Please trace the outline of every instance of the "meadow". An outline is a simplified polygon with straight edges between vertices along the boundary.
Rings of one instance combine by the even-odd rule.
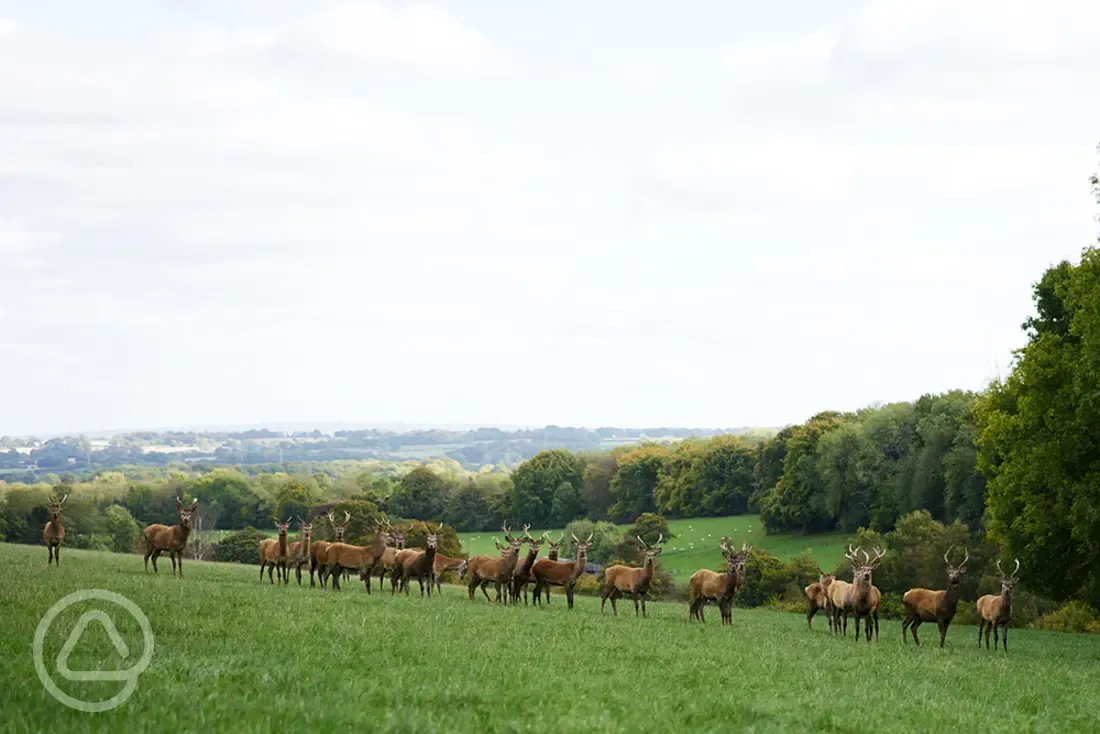
[[[157,576],[143,574],[141,557],[64,549],[61,568],[46,569],[46,548],[0,544],[0,651],[6,663],[0,676],[0,731],[128,732],[202,731],[605,732],[674,731],[709,732],[901,732],[905,731],[1030,732],[1095,731],[1100,712],[1095,675],[1100,659],[1100,637],[1012,629],[1008,654],[975,649],[976,627],[952,627],[945,650],[929,643],[936,633],[924,627],[925,647],[903,646],[898,622],[883,622],[878,644],[833,637],[820,616],[810,632],[802,615],[734,608],[732,626],[723,628],[713,607],[705,625],[688,623],[686,604],[653,603],[648,618],[600,616],[598,599],[580,597],[571,613],[558,590],[549,608],[501,607],[467,599],[465,589],[449,586],[428,602],[414,588],[410,597],[365,593],[360,583],[337,594],[299,586],[273,587],[257,579],[257,567],[187,562],[184,579],[173,579],[166,557]],[[35,672],[31,645],[40,618],[52,604],[73,591],[98,587],[126,595],[148,615],[155,638],[155,652],[132,697],[116,710],[94,714],[71,710],[50,697]],[[90,625],[69,659],[71,670],[128,668],[144,649],[135,623],[124,615],[111,614],[130,649],[124,662],[98,625]],[[115,695],[120,682],[66,682],[53,664],[83,605],[59,615],[46,638],[44,661],[65,691],[90,701]]]
[[[669,520],[669,527],[675,537],[665,543],[660,559],[662,566],[669,570],[677,584],[685,584],[692,573],[702,568],[721,568],[722,555],[718,547],[722,535],[728,535],[737,547],[743,542],[765,550],[785,561],[801,553],[809,553],[824,571],[831,572],[844,558],[846,534],[826,534],[807,536],[788,534],[766,535],[757,514],[716,518],[698,518]],[[495,556],[499,554],[494,547],[494,539],[501,540],[503,533],[459,533],[463,549],[472,555],[483,554]],[[531,535],[537,536],[545,530],[556,539],[563,529],[541,529],[531,529]],[[630,528],[627,524],[616,527],[624,531]]]

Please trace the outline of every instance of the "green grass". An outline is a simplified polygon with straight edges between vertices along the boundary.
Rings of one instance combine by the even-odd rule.
[[[651,604],[649,618],[600,616],[598,599],[580,597],[571,613],[558,592],[548,608],[503,607],[466,599],[465,589],[445,586],[441,598],[392,597],[352,585],[339,594],[302,587],[273,587],[257,580],[257,568],[187,562],[185,579],[173,579],[165,559],[158,576],[143,574],[141,557],[65,550],[61,568],[45,569],[46,549],[0,544],[0,586],[3,602],[0,730],[76,732],[256,731],[640,732],[657,731],[724,732],[945,732],[1094,731],[1100,714],[1095,675],[1100,659],[1100,637],[1013,629],[1008,654],[975,649],[975,627],[952,627],[944,651],[932,643],[936,634],[925,626],[925,647],[903,646],[898,622],[884,622],[878,644],[830,636],[820,617],[811,633],[801,615],[735,608],[732,627],[722,628],[713,608],[705,625],[688,622],[685,604]],[[110,589],[129,597],[149,616],[156,650],[131,699],[111,712],[92,714],[67,709],[47,694],[35,673],[30,646],[40,618],[53,603],[69,593],[86,588]],[[106,636],[93,625],[70,659],[71,669],[126,668]],[[88,608],[78,606],[59,616],[47,637],[45,659],[50,669],[77,616]],[[88,700],[104,699],[119,691],[121,683],[68,682],[55,675],[65,691]],[[114,614],[133,661],[144,651],[134,623]]]
[[[728,535],[737,546],[744,542],[763,549],[784,560],[808,551],[824,570],[831,572],[844,557],[845,534],[828,534],[811,536],[781,535],[767,536],[756,514],[722,518],[698,518],[669,521],[669,528],[676,537],[667,542],[658,562],[670,571],[677,583],[685,583],[692,573],[702,568],[720,567],[722,563],[721,551],[717,547],[722,535]],[[472,554],[498,555],[493,540],[503,538],[502,530],[495,533],[463,533],[459,535],[464,550]],[[547,530],[556,538],[561,529]],[[531,530],[536,536],[545,529]]]

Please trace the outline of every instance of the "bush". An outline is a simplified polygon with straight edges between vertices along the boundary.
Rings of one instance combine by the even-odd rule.
[[[259,543],[268,536],[263,532],[250,526],[243,530],[227,535],[216,545],[214,557],[215,561],[259,565]]]
[[[1044,615],[1031,624],[1031,628],[1040,630],[1085,633],[1100,633],[1100,619],[1095,610],[1080,600],[1072,600],[1057,610]]]
[[[736,605],[751,607],[782,601],[805,608],[804,588],[811,583],[816,582],[820,574],[820,568],[808,555],[802,554],[785,563],[762,549],[753,549],[745,566],[745,583],[735,599]],[[713,570],[726,571],[724,566]]]
[[[105,512],[108,533],[111,539],[110,544],[113,551],[117,553],[133,553],[138,546],[142,533],[138,525],[127,509],[119,505],[111,505]]]
[[[572,538],[574,534],[583,541],[592,533],[593,537],[588,552],[588,562],[600,564],[606,564],[617,555],[616,550],[621,538],[621,534],[613,524],[605,522],[592,523],[588,520],[579,520],[571,523],[564,529],[565,537],[560,548],[562,558],[575,558],[575,543]]]

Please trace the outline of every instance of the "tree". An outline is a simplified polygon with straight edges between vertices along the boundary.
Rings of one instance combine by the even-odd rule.
[[[441,520],[452,491],[452,484],[425,466],[419,466],[401,478],[388,503],[389,511],[399,517],[413,519],[437,521]]]
[[[579,491],[583,484],[584,460],[565,449],[554,449],[541,452],[519,465],[513,474],[510,498],[511,504],[509,514],[512,521],[545,527],[568,522],[581,514]],[[555,496],[561,496],[559,504],[555,507]],[[563,484],[570,485],[564,489]]]
[[[617,459],[613,453],[598,453],[587,457],[583,475],[583,487],[581,491],[582,500],[584,504],[586,517],[592,521],[606,520],[610,509],[616,499],[611,487],[611,483],[617,469]]]
[[[141,534],[141,530],[127,509],[119,505],[111,505],[105,512],[107,530],[111,537],[111,549],[118,553],[130,553],[134,551]]]
[[[669,454],[668,448],[655,444],[647,444],[626,451],[618,456],[618,469],[611,483],[611,489],[615,496],[616,501],[609,511],[610,519],[622,522],[630,522],[643,513],[656,511],[654,495],[660,479],[662,469]]]
[[[784,473],[778,484],[762,497],[760,509],[762,522],[769,533],[795,530],[801,532],[819,532],[832,529],[836,523],[828,513],[825,484],[819,473],[816,452],[818,443],[823,435],[839,427],[847,419],[834,411],[827,411],[816,415],[801,426],[796,426],[787,442],[787,451],[784,461]]]
[[[317,502],[318,493],[316,485],[311,477],[298,475],[290,475],[275,494],[275,518],[281,521],[290,518],[298,517],[307,518],[311,516],[314,506]]]
[[[988,480],[989,533],[1004,543],[1007,554],[1021,560],[1021,573],[1038,590],[1060,601],[1078,595],[1095,606],[1100,604],[1100,577],[1094,572],[1100,563],[1100,430],[1100,400],[1096,388],[1100,367],[1100,249],[1086,248],[1077,267],[1064,262],[1048,270],[1034,288],[1037,316],[1024,323],[1029,342],[1016,353],[1013,369],[1006,379],[994,381],[978,406],[979,468]]]

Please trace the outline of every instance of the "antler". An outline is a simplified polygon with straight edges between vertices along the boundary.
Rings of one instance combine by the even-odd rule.
[[[639,542],[643,548],[644,549],[648,550],[650,548],[640,536],[636,536],[639,541]]]
[[[1015,567],[1012,573],[1011,578],[1016,579],[1020,567],[1020,563],[1018,559],[1015,559]]]
[[[873,566],[877,565],[880,560],[884,557],[885,551],[875,547],[873,549],[876,555],[868,561],[867,565]]]
[[[351,517],[351,513],[350,512],[345,510],[345,523],[346,525],[350,521]],[[387,523],[388,525],[388,520]]]
[[[858,565],[858,550],[853,549],[851,544],[849,544],[848,552],[845,555],[848,560],[854,565]]]
[[[752,546],[750,545],[746,545],[743,541],[742,545],[741,550],[742,553],[747,554],[752,550]]]
[[[949,566],[951,566],[951,563],[949,559],[949,555],[951,551],[955,547],[953,543],[949,548],[947,552],[945,552],[944,557],[945,563]]]
[[[533,540],[529,534],[530,524],[523,524],[523,537],[526,539]]]
[[[502,524],[502,528],[505,534],[505,539],[510,542],[514,540],[513,536],[511,535],[510,531],[507,526],[506,522]]]
[[[70,494],[66,494],[66,496],[65,494],[59,503],[57,504],[62,505],[63,505],[67,499],[69,495]]]
[[[327,514],[328,520],[329,518],[330,523],[335,524],[335,520],[332,512],[330,509]]]
[[[658,546],[661,545],[663,538],[663,533],[660,533],[659,536],[658,541],[654,544]]]
[[[729,547],[729,540],[730,540],[728,536],[723,536],[720,540],[719,546],[721,550],[725,553],[730,553],[732,552]]]
[[[594,536],[594,532],[588,536],[588,537],[585,542],[586,545],[590,543],[592,540]]]
[[[572,536],[574,541],[579,544],[580,542],[578,538],[576,537],[575,533],[571,533]]]

